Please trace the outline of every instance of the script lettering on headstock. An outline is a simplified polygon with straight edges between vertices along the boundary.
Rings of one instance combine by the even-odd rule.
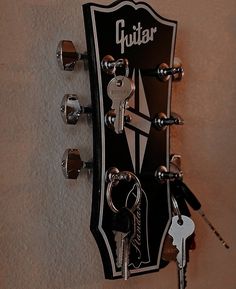
[[[141,26],[141,22],[138,22],[136,25],[132,25],[132,32],[130,33],[126,33],[127,29],[126,24],[124,19],[120,19],[116,21],[116,44],[120,44],[121,48],[121,54],[125,54],[125,49],[126,47],[130,47],[134,45],[138,45],[145,44],[149,42],[154,40],[154,35],[157,31],[157,27],[153,27],[145,29]]]

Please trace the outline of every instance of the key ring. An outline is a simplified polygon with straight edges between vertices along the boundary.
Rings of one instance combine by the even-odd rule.
[[[181,213],[179,209],[179,208],[178,204],[174,196],[172,195],[171,194],[171,198],[173,206],[174,212],[178,217],[178,221],[177,221],[179,225],[182,225],[183,223],[183,221]]]
[[[127,171],[121,171],[121,172],[116,168],[110,168],[106,173],[106,180],[108,183],[106,193],[106,197],[108,205],[110,208],[114,213],[118,213],[119,211],[114,204],[111,196],[112,190],[113,187],[118,185],[120,181],[124,180],[129,182],[133,180],[134,180],[135,183],[133,189],[136,185],[137,191],[136,199],[130,211],[133,212],[136,210],[141,200],[141,194],[142,190],[140,181],[134,173]]]

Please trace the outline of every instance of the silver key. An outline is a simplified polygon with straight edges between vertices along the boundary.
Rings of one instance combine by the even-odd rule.
[[[122,247],[123,251],[122,260],[122,277],[126,280],[129,278],[130,274],[129,268],[130,258],[129,260],[130,254],[130,247],[131,243],[136,236],[136,217],[134,213],[130,210],[128,209],[130,213],[130,218],[132,218],[131,223],[132,228],[131,226],[129,233],[123,238],[123,243]]]
[[[123,280],[128,280],[129,276],[130,278],[129,264],[130,245],[131,240],[130,239],[128,235],[123,239],[123,243],[122,250],[123,248],[122,261],[122,277],[125,279]]]
[[[131,241],[128,235],[130,234],[128,233],[124,233],[117,231],[113,231],[115,235],[116,247],[116,255],[117,253],[116,266],[119,268],[121,268],[122,276],[125,279],[123,280],[128,280],[130,274],[128,266],[129,266],[129,261],[130,243]]]
[[[116,254],[117,258],[116,261],[116,265],[118,268],[122,268],[123,253],[124,249],[123,250],[124,243],[124,239],[127,234],[128,233],[125,233],[117,231],[113,231],[113,232],[115,236],[115,239],[114,237],[116,244]]]
[[[185,271],[186,267],[179,268],[178,266],[179,280],[179,289],[185,289],[186,287],[186,278],[185,274],[186,270]]]
[[[128,279],[130,275],[129,268],[129,264],[130,246],[133,239],[135,238],[136,234],[136,217],[134,213],[128,208],[122,208],[123,212],[125,211],[127,219],[126,220],[128,221],[127,225],[129,229],[124,233],[119,231],[115,231],[114,229],[113,233],[115,234],[116,247],[116,251],[117,257],[116,264],[118,268],[121,268],[122,273],[122,277],[126,280]],[[126,228],[126,223],[125,226]]]
[[[168,233],[173,239],[173,245],[175,245],[178,250],[178,253],[176,258],[178,267],[179,269],[179,281],[180,289],[184,289],[185,287],[185,277],[186,255],[186,239],[193,234],[195,227],[194,223],[191,218],[183,215],[181,216],[182,220],[182,225],[179,221],[179,216],[174,216],[172,219],[172,223]]]
[[[125,110],[127,107],[128,101],[133,95],[135,90],[135,86],[134,82],[130,78],[123,76],[120,75],[115,77],[108,83],[107,89],[107,93],[109,97],[112,101],[112,109],[114,109],[116,114],[114,125],[115,132],[118,134],[122,133],[124,128],[124,118]]]

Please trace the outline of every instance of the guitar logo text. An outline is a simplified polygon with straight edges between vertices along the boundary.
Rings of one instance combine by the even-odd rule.
[[[138,45],[145,44],[149,42],[154,40],[154,35],[157,31],[157,27],[152,27],[148,29],[143,29],[140,22],[132,27],[133,32],[129,34],[125,34],[125,19],[121,19],[116,21],[116,44],[121,45],[121,53],[122,55],[125,51],[125,47],[130,47],[134,45]]]

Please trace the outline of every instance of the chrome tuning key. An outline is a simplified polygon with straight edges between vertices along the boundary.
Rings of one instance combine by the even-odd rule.
[[[81,169],[92,169],[92,162],[86,162],[82,161],[79,150],[77,149],[67,149],[64,153],[61,164],[63,173],[66,179],[77,179],[80,173]]]
[[[81,114],[91,114],[92,112],[92,108],[90,107],[81,106],[78,96],[75,94],[65,94],[62,100],[60,109],[62,118],[63,120],[66,124],[75,125],[78,121]]]
[[[154,175],[158,182],[159,181],[160,183],[164,183],[168,180],[172,181],[182,181],[183,179],[183,173],[181,169],[180,170],[181,164],[181,156],[176,154],[174,154],[170,156],[170,160],[169,165],[170,169],[169,172],[165,166],[161,166],[155,171]]]
[[[158,113],[155,118],[154,118],[152,122],[155,128],[157,128],[159,130],[164,130],[168,127],[166,126],[175,125],[182,125],[184,124],[184,120],[177,114],[175,113],[171,113],[171,116],[168,118],[165,114],[161,112],[162,113]]]
[[[82,54],[76,51],[75,47],[72,41],[68,40],[61,40],[58,45],[56,54],[58,63],[60,68],[63,70],[68,71],[73,71],[75,68],[76,62],[87,58],[87,56],[86,54]]]
[[[142,70],[142,74],[146,76],[151,76],[159,78],[161,81],[165,82],[169,80],[171,76],[174,81],[181,81],[184,75],[184,69],[183,69],[181,61],[177,58],[175,58],[174,61],[174,65],[173,67],[169,67],[169,65],[165,63],[161,63],[157,68],[153,69],[144,69]]]
[[[172,181],[181,180],[183,179],[183,175],[182,171],[174,172],[176,171],[168,171],[166,167],[165,166],[161,166],[156,170],[154,175],[158,182],[163,183],[164,183],[168,180]]]

